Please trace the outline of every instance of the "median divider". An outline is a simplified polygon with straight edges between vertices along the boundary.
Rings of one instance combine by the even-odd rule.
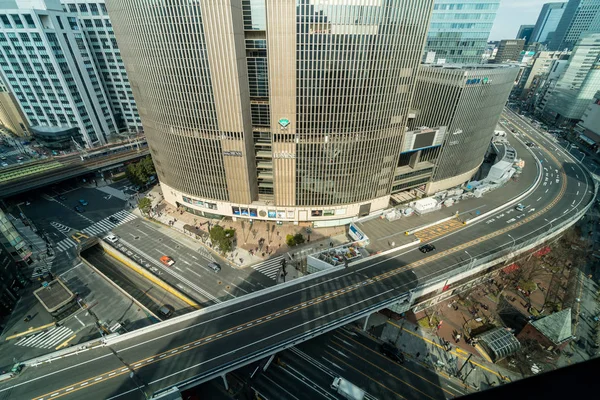
[[[93,270],[97,274],[103,278],[109,283],[123,294],[133,302],[139,307],[147,313],[151,315],[159,321],[162,319],[160,318],[145,306],[126,291],[110,279],[102,272],[84,258],[80,257],[83,263]]]
[[[5,340],[7,341],[25,336],[29,335],[30,334],[35,333],[48,328],[54,327],[56,325],[54,322],[52,323],[41,326],[33,328],[33,327],[26,331],[21,332],[7,337],[6,338]]]
[[[164,281],[141,266],[136,262],[116,249],[101,241],[99,243],[102,248],[107,254],[128,267],[140,275],[144,277],[192,307],[200,309],[200,305],[179,291],[175,289]]]
[[[433,226],[449,221],[458,217],[458,213],[455,213],[455,214],[449,217],[427,224],[426,224],[405,232],[405,235],[411,235],[422,230],[424,230]]]

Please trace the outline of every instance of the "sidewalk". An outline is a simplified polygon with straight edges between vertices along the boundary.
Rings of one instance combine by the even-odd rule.
[[[151,217],[156,221],[162,224],[161,227],[177,234],[192,247],[199,245],[204,250],[197,250],[210,253],[215,257],[223,258],[220,254],[212,249],[212,244],[208,236],[209,229],[216,224],[227,228],[236,230],[237,241],[232,252],[226,255],[227,262],[234,268],[245,267],[259,263],[274,257],[286,255],[288,260],[292,256],[299,255],[303,257],[330,246],[330,242],[335,246],[350,242],[345,233],[345,227],[320,228],[316,229],[292,225],[285,225],[277,226],[274,222],[255,221],[251,226],[247,220],[232,221],[228,219],[214,220],[195,215],[173,207],[165,202],[159,184],[145,195],[152,201]],[[301,232],[305,238],[306,242],[300,246],[289,247],[285,242],[285,235],[294,234]],[[141,212],[136,206],[138,198],[134,197],[129,204],[134,214],[141,216]],[[302,276],[301,272],[290,266],[286,280],[291,276]],[[259,244],[260,239],[264,239],[264,245]],[[245,237],[246,242],[241,244]]]
[[[382,314],[376,313],[370,316],[368,323],[369,329],[369,333],[378,337],[382,340],[394,343],[407,357],[449,379],[455,380],[465,387],[479,390],[507,382],[521,379],[521,377],[514,373],[486,361],[480,356],[464,350],[463,346],[456,347],[454,341],[451,341],[450,350],[446,351],[442,338],[428,333],[416,324],[406,319],[398,321],[392,321]]]

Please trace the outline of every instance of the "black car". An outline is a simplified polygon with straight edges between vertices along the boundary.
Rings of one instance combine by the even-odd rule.
[[[115,224],[118,224],[120,222],[116,217],[112,216],[110,216],[109,219],[109,221]]]
[[[404,355],[393,345],[389,343],[383,343],[380,348],[380,352],[392,360],[398,363],[404,363]]]
[[[423,253],[427,253],[435,250],[436,249],[434,245],[430,244],[426,244],[419,247],[419,250]]]
[[[64,201],[68,199],[63,195],[59,195],[61,196],[58,196],[61,201]]]
[[[76,211],[80,213],[81,213],[85,210],[83,208],[78,205],[79,206],[75,206],[74,209]]]

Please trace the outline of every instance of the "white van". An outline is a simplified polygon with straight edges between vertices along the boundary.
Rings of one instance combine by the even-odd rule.
[[[109,234],[111,235],[107,235],[104,239],[109,242],[113,244],[117,243],[119,241],[119,237],[113,234]]]

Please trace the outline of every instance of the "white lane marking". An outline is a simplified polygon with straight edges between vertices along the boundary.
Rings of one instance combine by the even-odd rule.
[[[74,389],[74,387],[69,387],[71,388],[68,388],[64,391],[68,392]]]
[[[109,377],[114,375],[117,373],[113,372],[108,375]]]
[[[179,350],[176,349],[172,351],[171,350],[171,354],[175,353]]]
[[[56,396],[60,393],[56,392],[52,394],[51,393],[51,397],[52,397]]]
[[[94,381],[98,381],[102,379],[103,379],[103,377],[99,377],[95,379],[94,380]]]
[[[198,260],[198,258],[192,255],[190,256],[196,260]]]
[[[136,363],[136,365],[135,363],[133,367],[136,367],[142,364],[140,363]]]
[[[579,191],[577,191],[576,195],[579,195]]]
[[[226,332],[228,334],[232,332],[232,330],[230,330]]]
[[[148,359],[147,362],[150,362],[154,360],[154,358],[150,358],[152,359]]]
[[[163,354],[158,357],[161,358],[162,358],[166,356],[167,355]]]
[[[121,369],[121,372],[124,372],[128,370],[128,368],[125,368]]]
[[[222,334],[219,334],[216,336],[217,338],[222,336]]]
[[[80,386],[84,386],[89,384],[89,382],[85,382],[80,385]]]
[[[185,349],[186,349],[190,347],[191,346],[187,345],[182,348]]]
[[[546,189],[545,193],[548,193],[549,189]]]
[[[543,197],[540,197],[536,200],[539,202],[542,198]]]

